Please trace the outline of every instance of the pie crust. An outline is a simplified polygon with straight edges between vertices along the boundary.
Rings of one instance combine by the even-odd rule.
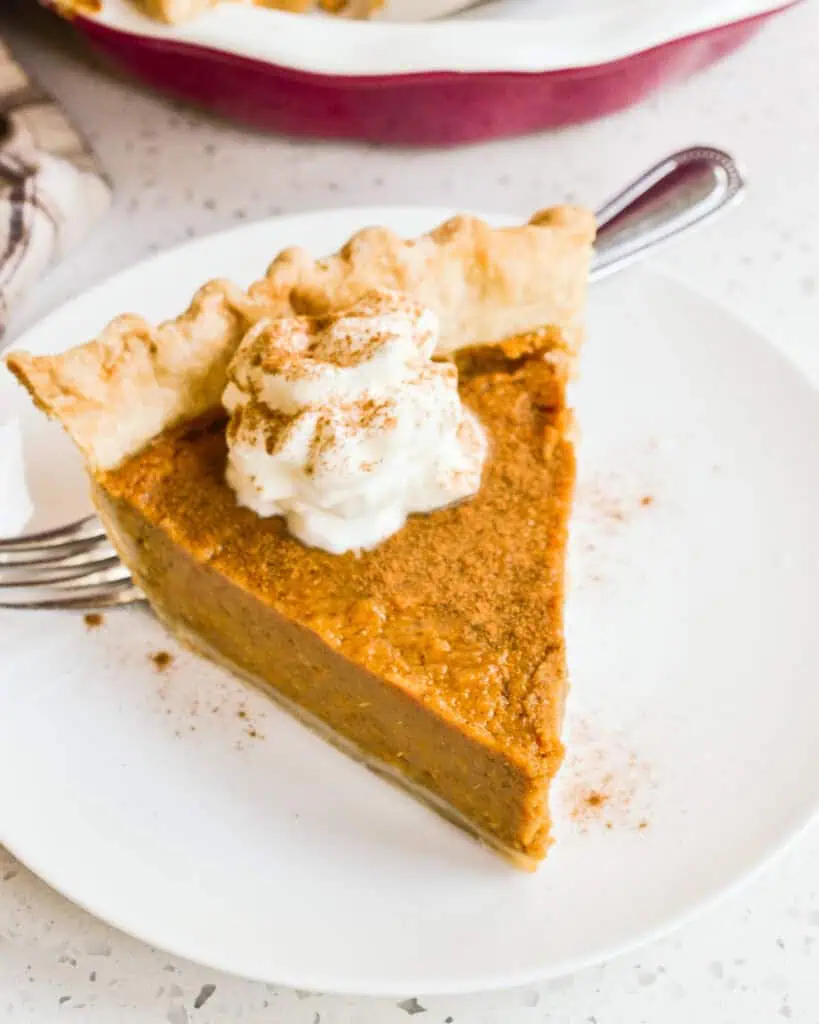
[[[540,211],[524,226],[494,229],[475,217],[457,216],[416,239],[406,241],[385,227],[361,230],[335,255],[317,260],[301,248],[288,248],[274,259],[265,276],[244,291],[227,280],[213,280],[198,291],[185,313],[156,327],[132,313],[115,319],[97,339],[56,356],[33,356],[16,351],[7,362],[43,410],[61,422],[94,470],[111,469],[165,429],[219,407],[226,382],[227,365],[245,332],[263,316],[318,315],[349,307],[371,289],[390,288],[403,292],[437,312],[441,323],[439,350],[443,355],[475,342],[490,343],[545,327],[560,331],[555,343],[574,358],[581,340],[588,269],[595,229],[593,215],[582,208],[563,206]]]

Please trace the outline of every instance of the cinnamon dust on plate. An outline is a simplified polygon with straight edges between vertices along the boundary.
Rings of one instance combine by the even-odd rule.
[[[173,665],[174,659],[173,655],[169,652],[165,650],[161,650],[150,653],[150,658],[156,670],[161,673],[167,671]]]
[[[157,673],[162,677],[157,687],[157,695],[163,706],[163,713],[174,723],[174,734],[178,739],[189,733],[197,733],[199,726],[204,726],[206,717],[212,720],[223,720],[227,736],[236,750],[244,750],[246,740],[262,740],[266,737],[260,725],[265,713],[251,715],[246,702],[244,693],[235,694],[231,686],[219,687],[219,692],[211,699],[203,698],[197,690],[193,697],[184,672],[178,672],[172,682],[167,674],[176,662],[176,656],[167,650],[157,650],[149,653],[149,658]],[[236,725],[240,731],[240,736],[236,737]]]
[[[623,560],[630,546],[633,533],[653,512],[659,501],[656,491],[657,473],[642,454],[632,467],[624,466],[622,471],[609,469],[592,473],[578,484],[572,527],[574,551],[580,555],[574,559],[573,581],[580,586],[588,584],[615,584],[619,578]]]
[[[650,765],[630,748],[626,736],[620,732],[599,728],[584,718],[572,722],[569,746],[570,754],[561,772],[558,801],[566,817],[581,834],[602,830],[620,830],[643,831],[648,828],[655,785]]]

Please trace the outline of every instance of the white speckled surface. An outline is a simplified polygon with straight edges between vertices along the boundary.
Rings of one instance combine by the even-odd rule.
[[[554,134],[454,151],[413,153],[266,138],[221,125],[138,92],[90,65],[65,31],[27,10],[31,0],[3,4],[0,29],[21,61],[59,95],[89,136],[115,182],[116,206],[103,227],[72,261],[56,270],[18,313],[12,334],[77,292],[151,252],[245,219],[324,206],[412,202],[524,212],[553,200],[574,198],[596,204],[643,167],[669,150],[694,142],[712,142],[732,150],[746,162],[751,182],[750,200],[710,232],[680,242],[659,260],[666,268],[744,313],[819,382],[819,205],[816,190],[819,4],[806,4],[779,19],[744,50],[697,78],[633,110],[599,123]],[[816,825],[785,856],[703,918],[634,954],[539,987],[486,996],[385,1001],[328,997],[247,983],[170,958],[116,932],[67,903],[0,850],[0,1015],[20,1022],[70,1019],[95,1024],[181,1024],[239,1019],[287,1024],[400,1024],[415,1015],[431,1024],[520,1024],[534,1020],[589,1024],[689,1024],[690,1020],[767,1024],[780,1020],[816,1024],[819,1005],[819,829]]]

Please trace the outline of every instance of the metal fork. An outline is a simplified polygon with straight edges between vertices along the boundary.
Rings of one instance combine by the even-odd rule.
[[[97,516],[90,515],[72,523],[50,530],[15,539],[0,540],[0,592],[3,596],[0,608],[70,609],[82,610],[132,604],[145,599],[113,549]]]
[[[616,272],[655,249],[678,234],[710,219],[714,214],[739,200],[744,190],[743,176],[730,155],[709,147],[693,147],[670,156],[644,174],[598,211],[599,230],[591,273],[592,281]],[[114,551],[97,517],[88,516],[69,525],[16,539],[0,540],[0,608],[85,609],[129,605],[145,599]]]

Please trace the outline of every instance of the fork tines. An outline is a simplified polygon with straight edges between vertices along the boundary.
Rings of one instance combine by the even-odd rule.
[[[17,538],[0,540],[0,608],[81,609],[107,607],[130,604],[144,599],[111,545],[98,519],[92,515],[58,528]]]

